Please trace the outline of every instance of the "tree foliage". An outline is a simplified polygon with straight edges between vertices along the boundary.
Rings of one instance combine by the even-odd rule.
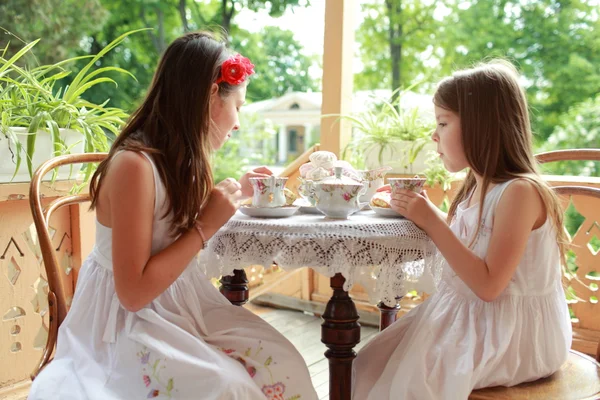
[[[561,116],[557,125],[542,148],[545,151],[560,149],[589,148],[600,149],[600,94],[593,99],[589,99],[577,105]],[[600,176],[600,162],[579,162],[570,161],[566,162],[558,162],[546,164],[543,167],[546,172],[559,175],[567,175]]]
[[[28,58],[28,62],[41,65],[50,64],[68,58],[73,55],[73,51],[78,48],[81,40],[84,36],[96,33],[101,29],[107,17],[107,13],[98,0],[2,0],[0,4],[0,48],[8,48],[6,56],[14,55],[26,43],[42,38],[36,47],[36,59]]]
[[[464,68],[493,57],[502,57],[513,61],[523,73],[534,126],[540,142],[549,136],[562,115],[572,107],[600,92],[600,27],[598,1],[594,0],[482,0],[433,2],[422,0],[403,0],[390,9],[388,0],[369,0],[363,7],[367,14],[356,36],[361,46],[360,53],[364,68],[355,79],[358,88],[384,87],[390,89],[409,86],[416,80],[425,79],[431,85],[421,85],[422,90],[430,90],[435,82],[459,68]],[[401,44],[400,64],[395,66],[391,47],[395,42]],[[399,82],[394,80],[393,76],[400,76]],[[394,36],[400,30],[401,36]]]

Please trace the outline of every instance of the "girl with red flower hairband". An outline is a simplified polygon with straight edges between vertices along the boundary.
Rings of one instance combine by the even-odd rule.
[[[306,365],[294,346],[262,319],[244,308],[232,305],[212,284],[201,268],[196,257],[210,239],[235,213],[243,197],[252,196],[249,177],[270,175],[271,171],[263,167],[247,173],[238,181],[232,177],[214,184],[210,158],[239,127],[238,113],[245,100],[248,79],[254,72],[254,66],[245,56],[230,54],[223,43],[207,32],[185,34],[170,44],[161,59],[146,97],[115,141],[106,160],[100,164],[91,182],[92,209],[96,211],[96,245],[81,268],[70,310],[59,328],[55,357],[34,380],[28,399],[103,399],[114,400],[151,398],[220,400],[317,399]]]

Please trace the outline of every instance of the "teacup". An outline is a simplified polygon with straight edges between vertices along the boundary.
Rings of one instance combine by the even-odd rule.
[[[280,177],[271,176],[267,177],[262,177],[248,178],[253,188],[253,192],[252,205],[255,207],[281,207],[286,204],[286,200],[284,190],[287,179],[287,177]]]
[[[350,178],[342,176],[342,168],[336,166],[335,171],[335,176],[316,182],[312,182],[310,191],[315,203],[316,208],[328,217],[347,220],[348,216],[360,209],[359,196],[363,194],[366,190],[366,186],[361,182],[356,181]]]
[[[357,171],[360,177],[367,188],[365,193],[359,197],[359,202],[369,202],[378,189],[384,185],[384,178],[387,172],[393,168],[389,167],[381,167],[376,169],[368,170],[361,170]]]
[[[392,193],[396,193],[398,190],[405,189],[410,190],[417,193],[421,192],[426,181],[426,178],[415,177],[413,178],[388,178],[388,182],[390,185]]]

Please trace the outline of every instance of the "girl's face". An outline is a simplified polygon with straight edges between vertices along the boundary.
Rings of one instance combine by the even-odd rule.
[[[451,111],[435,106],[435,113],[437,125],[435,130],[432,136],[432,140],[437,143],[437,150],[447,170],[452,173],[460,171],[469,166],[465,154],[462,142],[460,119],[458,115]]]
[[[211,102],[210,106],[211,124],[209,134],[210,140],[213,150],[219,150],[231,136],[232,132],[239,129],[239,113],[240,109],[245,102],[246,92],[246,86],[241,87],[224,98],[218,93],[218,85],[214,84],[211,93]]]

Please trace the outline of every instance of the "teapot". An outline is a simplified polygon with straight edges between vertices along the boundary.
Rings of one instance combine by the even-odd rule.
[[[359,201],[359,196],[365,193],[367,188],[363,183],[343,175],[343,167],[334,167],[335,175],[325,178],[320,181],[313,181],[308,189],[315,203],[316,208],[328,217],[340,219],[347,219],[349,215],[357,211],[361,208]]]

